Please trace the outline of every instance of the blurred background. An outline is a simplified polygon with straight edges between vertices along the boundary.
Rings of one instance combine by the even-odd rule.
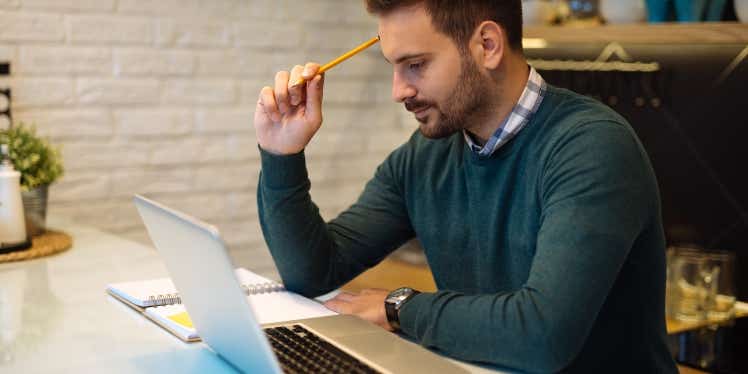
[[[139,192],[217,225],[226,237],[237,265],[277,278],[257,221],[255,194],[260,161],[251,120],[260,87],[272,84],[274,73],[308,61],[326,62],[376,34],[376,20],[366,14],[361,1],[337,0],[0,0],[0,131],[19,126],[35,126],[38,134],[60,147],[66,174],[49,187],[47,214],[150,244],[130,197]],[[660,183],[666,233],[672,254],[678,248],[727,251],[733,257],[732,292],[739,300],[748,300],[748,241],[748,180],[743,163],[748,160],[746,98],[748,79],[748,0],[523,0],[525,21],[525,54],[548,82],[598,99],[628,118],[647,149]],[[378,164],[417,128],[412,116],[390,101],[390,69],[375,46],[327,74],[323,128],[307,150],[313,197],[327,220],[353,203]],[[682,364],[723,373],[748,372],[748,328],[744,319],[727,323],[701,324],[671,335],[671,350]],[[418,244],[414,241],[349,286],[352,290],[371,286],[393,288],[406,284],[426,290],[434,285]]]
[[[376,34],[376,24],[358,1],[286,0],[0,0],[0,62],[9,62],[10,75],[0,76],[0,86],[10,88],[12,122],[36,125],[38,133],[61,147],[66,174],[50,187],[48,215],[62,216],[146,243],[147,236],[131,201],[132,193],[143,193],[219,226],[239,261],[261,273],[274,271],[257,222],[255,194],[260,161],[251,121],[260,88],[273,83],[274,73],[310,61],[326,62]],[[314,196],[325,217],[332,217],[353,202],[378,163],[416,128],[390,100],[390,69],[375,47],[336,68],[327,79],[323,128],[307,151]]]

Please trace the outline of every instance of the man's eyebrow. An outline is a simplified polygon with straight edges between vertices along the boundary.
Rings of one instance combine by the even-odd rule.
[[[411,59],[418,58],[430,55],[429,53],[413,53],[411,54],[406,54],[399,57],[395,60],[394,64],[398,64],[404,61]],[[391,63],[387,58],[383,55],[384,59],[388,62]]]

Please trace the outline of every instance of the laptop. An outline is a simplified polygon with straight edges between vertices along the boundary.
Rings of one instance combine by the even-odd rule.
[[[134,201],[148,232],[164,263],[201,338],[214,352],[240,371],[250,373],[340,372],[347,373],[465,373],[464,369],[432,352],[355,316],[339,315],[299,320],[261,326],[256,320],[249,300],[243,292],[237,279],[225,244],[215,227],[136,194]]]

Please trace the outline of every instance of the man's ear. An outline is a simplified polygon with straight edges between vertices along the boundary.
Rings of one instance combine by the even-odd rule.
[[[491,21],[484,21],[476,28],[470,43],[474,47],[473,52],[476,53],[476,62],[485,69],[494,70],[499,66],[503,59],[506,49],[506,39],[504,30],[496,23]]]

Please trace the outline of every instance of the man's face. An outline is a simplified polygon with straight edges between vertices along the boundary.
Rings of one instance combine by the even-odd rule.
[[[463,55],[458,49],[452,39],[436,30],[431,23],[431,18],[421,4],[395,10],[379,18],[379,33],[382,51],[385,57],[393,66],[393,79],[392,96],[395,101],[404,103],[407,110],[413,113],[420,124],[420,129],[423,135],[430,138],[443,138],[468,127],[487,110],[490,93],[488,78],[481,73],[472,56],[467,53]]]

